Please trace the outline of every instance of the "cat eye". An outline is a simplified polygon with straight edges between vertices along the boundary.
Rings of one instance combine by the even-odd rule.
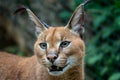
[[[63,48],[67,47],[70,43],[70,41],[63,41],[62,43],[61,41],[60,47]]]
[[[44,43],[40,43],[39,46],[43,49],[47,49],[47,43],[43,42]]]

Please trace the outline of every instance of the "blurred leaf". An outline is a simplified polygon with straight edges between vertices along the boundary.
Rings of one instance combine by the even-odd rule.
[[[115,25],[116,23],[120,28],[120,16],[118,17],[116,17],[115,21]]]
[[[97,17],[96,18],[93,23],[94,27],[97,29],[101,23],[105,21],[109,13],[110,12],[105,10],[107,9],[103,10],[105,9],[101,10],[100,11],[99,10],[100,14],[96,14]]]
[[[102,59],[103,55],[101,54],[96,54],[98,55],[94,55],[90,58],[89,59],[88,63],[91,65],[95,64],[95,63],[101,59]]]
[[[108,67],[107,66],[103,68],[102,68],[100,72],[101,77],[102,76],[108,71]]]
[[[120,73],[114,73],[114,74],[110,76],[108,80],[120,80]]]
[[[103,39],[108,38],[110,35],[111,33],[112,35],[113,29],[112,27],[102,26],[105,28],[101,30],[102,36]]]
[[[115,6],[120,7],[120,0],[114,0]]]
[[[103,43],[105,44],[101,45],[100,49],[105,53],[108,53],[112,50],[111,45],[110,47],[107,43]]]

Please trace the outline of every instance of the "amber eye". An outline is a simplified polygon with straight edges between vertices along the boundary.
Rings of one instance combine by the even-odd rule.
[[[40,43],[39,46],[43,49],[47,49],[47,43],[43,42],[44,43]]]
[[[70,41],[63,41],[62,43],[61,41],[60,47],[63,48],[67,47],[70,43]]]

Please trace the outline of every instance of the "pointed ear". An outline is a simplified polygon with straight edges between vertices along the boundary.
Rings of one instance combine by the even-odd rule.
[[[68,28],[73,32],[79,34],[81,37],[83,35],[85,30],[84,29],[84,5],[90,0],[88,0],[79,5],[72,15],[67,25],[65,26]]]
[[[45,22],[39,20],[30,9],[27,8],[26,10],[28,13],[31,20],[35,23],[37,27],[36,28],[36,36],[39,36],[40,33],[45,30],[49,27]]]
[[[30,18],[36,25],[36,36],[39,36],[40,33],[50,27],[44,22],[38,19],[35,15],[29,8],[23,7],[18,9],[14,12],[17,13],[18,13],[18,12],[26,10]]]

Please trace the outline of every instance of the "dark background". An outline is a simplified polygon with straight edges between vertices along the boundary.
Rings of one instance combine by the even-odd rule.
[[[92,0],[90,3],[85,6],[85,27],[86,31],[85,35],[86,51],[85,60],[85,64],[86,80],[120,80],[120,0]],[[21,6],[24,5],[28,7],[41,19],[50,25],[54,26],[58,26],[65,25],[69,19],[72,13],[75,9],[82,1],[83,0],[0,0],[0,51],[5,51],[13,53],[17,55],[24,56],[29,56],[33,55],[33,45],[36,39],[35,32],[35,28],[33,22],[29,19],[27,14],[26,12],[20,13],[13,15],[14,11]]]

